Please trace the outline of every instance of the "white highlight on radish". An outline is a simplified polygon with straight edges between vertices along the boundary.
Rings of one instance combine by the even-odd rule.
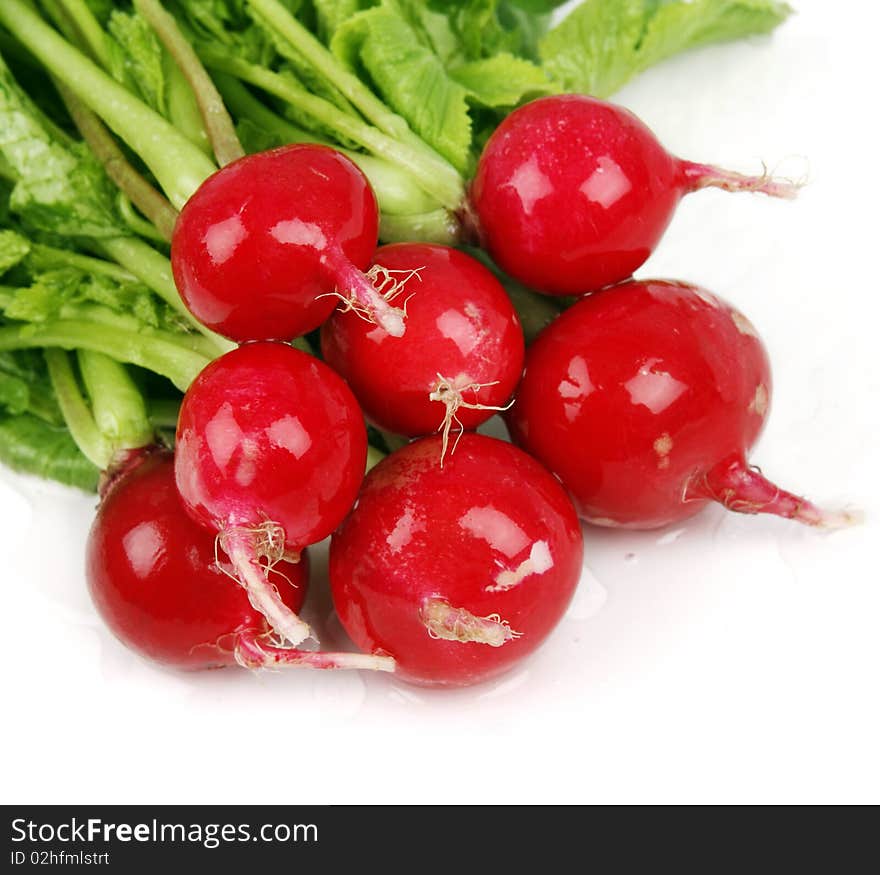
[[[483,540],[491,547],[511,559],[524,550],[529,545],[529,539],[523,530],[507,515],[491,506],[472,508],[458,520],[461,527],[474,536]]]
[[[455,309],[449,309],[438,317],[435,324],[440,334],[455,344],[463,356],[468,356],[483,339],[484,332],[477,331],[469,318]]]
[[[752,323],[745,315],[738,311],[731,309],[731,318],[739,332],[744,335],[758,338],[759,336],[756,329]]]
[[[291,415],[287,415],[273,423],[266,432],[273,445],[286,449],[298,460],[310,449],[312,443],[311,437],[302,425],[298,417]]]
[[[310,247],[319,250],[326,248],[327,242],[324,233],[318,224],[304,222],[299,219],[291,219],[276,223],[269,232],[279,243]]]
[[[591,201],[606,209],[610,207],[632,190],[632,183],[627,175],[610,156],[604,156],[598,159],[596,168],[580,187],[580,191]]]
[[[404,513],[397,521],[393,530],[386,538],[386,543],[395,553],[399,552],[410,543],[415,534],[426,530],[425,521],[417,519],[412,508],[408,506]]]
[[[659,360],[650,358],[624,386],[630,395],[633,404],[645,406],[654,414],[659,414],[668,407],[687,390],[687,385],[671,376],[668,372],[652,370]]]
[[[143,579],[148,577],[156,563],[161,557],[164,540],[164,536],[154,522],[144,521],[133,528],[123,537],[123,544],[126,555],[136,575]]]
[[[232,405],[228,402],[225,402],[206,426],[204,432],[206,441],[213,460],[218,469],[225,472],[232,455],[241,442],[242,438],[242,431],[237,422]]]
[[[582,408],[581,401],[592,393],[595,388],[591,381],[586,360],[580,356],[575,356],[570,363],[566,378],[560,382],[557,388],[559,395],[563,398],[578,399],[564,405],[566,418],[572,423],[580,413]]]
[[[528,557],[514,570],[504,570],[495,577],[495,584],[486,587],[486,592],[497,592],[506,591],[518,585],[526,578],[532,575],[542,574],[551,569],[554,564],[548,543],[544,540],[533,543]]]
[[[757,388],[753,399],[748,408],[762,418],[765,415],[769,406],[769,394],[765,384],[759,384]]]
[[[554,188],[552,183],[539,167],[536,158],[532,157],[529,161],[524,163],[519,166],[509,180],[503,187],[513,189],[520,199],[524,210],[527,215],[531,214],[537,202],[553,192]]]
[[[204,235],[203,242],[214,265],[223,265],[234,253],[239,244],[247,237],[247,230],[238,214],[227,219],[211,226]]]

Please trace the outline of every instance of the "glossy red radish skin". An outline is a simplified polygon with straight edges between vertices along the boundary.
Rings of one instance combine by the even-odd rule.
[[[322,362],[285,344],[265,342],[244,345],[212,362],[194,381],[183,400],[178,423],[175,465],[177,486],[187,512],[207,530],[217,535],[251,596],[278,633],[298,645],[311,631],[275,599],[263,567],[326,537],[339,525],[354,501],[364,473],[366,458],[366,432],[362,414],[345,382]]]
[[[770,366],[764,346],[750,321],[727,303],[698,287],[678,282],[648,281],[622,284],[582,299],[542,332],[527,354],[526,369],[515,404],[507,417],[513,440],[558,474],[585,520],[600,525],[650,529],[686,519],[714,500],[737,512],[775,514],[813,525],[832,527],[852,521],[847,515],[830,514],[772,484],[745,459],[764,427],[771,399]]]
[[[270,631],[264,617],[249,604],[245,591],[235,582],[233,568],[221,552],[215,556],[215,538],[190,519],[184,511],[175,487],[173,461],[169,455],[156,455],[144,461],[112,486],[99,508],[87,542],[86,571],[90,594],[103,620],[125,645],[154,661],[181,668],[200,669],[234,664],[237,638],[247,632],[262,636]],[[308,561],[305,555],[300,563],[279,562],[272,578],[282,600],[292,611],[299,611],[304,600],[308,578]]]
[[[519,319],[501,284],[484,266],[466,254],[444,246],[424,244],[395,244],[378,249],[374,266],[405,285],[400,294],[406,298],[406,331],[403,337],[393,337],[382,328],[365,322],[353,313],[336,312],[321,329],[323,358],[347,380],[368,418],[379,427],[398,434],[414,437],[436,432],[447,423],[473,430],[506,404],[521,376],[525,345]]]
[[[792,197],[798,186],[766,177],[749,177],[705,165],[682,161],[668,154],[648,128],[628,110],[592,97],[569,94],[540,98],[511,113],[493,134],[484,149],[471,190],[471,204],[478,220],[478,232],[485,247],[507,273],[534,289],[552,295],[580,295],[626,279],[647,259],[661,238],[681,197],[709,185],[732,191],[755,191],[778,197]]]
[[[308,652],[278,647],[264,616],[252,607],[244,590],[236,583],[234,570],[210,534],[187,517],[176,490],[173,460],[167,452],[148,457],[119,478],[107,491],[91,528],[86,551],[86,575],[91,597],[103,620],[122,643],[153,662],[190,671],[238,664],[252,669],[285,667],[394,669],[390,660],[356,654]],[[270,576],[282,602],[292,611],[299,612],[307,592],[308,558],[305,552],[298,563],[278,562]]]
[[[377,295],[370,281],[362,272],[370,266],[378,235],[378,209],[372,189],[360,170],[346,157],[325,146],[295,145],[248,156],[225,166],[206,181],[183,207],[174,231],[171,258],[176,284],[190,311],[206,326],[236,341],[292,339],[318,327],[334,310],[340,296],[353,299],[393,330],[402,331],[400,315]]]
[[[389,456],[369,473],[354,510],[333,537],[330,552],[330,579],[335,607],[345,629],[362,651],[388,653],[396,659],[399,675],[417,684],[462,685],[483,681],[509,669],[537,648],[561,619],[576,586],[582,567],[582,538],[575,510],[558,481],[533,459],[506,442],[466,432],[442,469],[436,464],[442,439],[437,436],[420,439]]]

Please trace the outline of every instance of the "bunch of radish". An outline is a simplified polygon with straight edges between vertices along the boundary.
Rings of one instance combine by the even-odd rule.
[[[547,296],[580,296],[525,349],[520,318],[496,275],[465,251],[418,242],[378,247],[379,209],[367,179],[348,158],[325,146],[297,145],[240,158],[213,174],[183,206],[171,242],[174,276],[183,301],[200,323],[242,345],[212,362],[189,387],[180,413],[175,453],[141,451],[108,485],[88,545],[88,578],[96,604],[115,633],[128,645],[157,661],[190,668],[226,665],[388,669],[417,684],[458,685],[483,681],[517,664],[545,640],[566,611],[583,567],[580,519],[596,525],[652,528],[683,519],[714,500],[735,511],[776,514],[818,527],[850,522],[774,486],[746,461],[770,410],[771,382],[767,353],[749,319],[707,291],[679,282],[630,279],[655,248],[681,196],[707,185],[790,198],[796,187],[773,179],[747,177],[671,157],[640,121],[624,109],[581,95],[537,99],[507,116],[484,149],[463,213],[485,251],[506,274]],[[329,583],[343,628],[365,653],[324,653],[300,613],[308,578],[305,549],[332,534]],[[367,474],[367,420],[400,446]],[[515,445],[470,433],[497,412],[504,412]],[[320,359],[289,344],[320,326]]]

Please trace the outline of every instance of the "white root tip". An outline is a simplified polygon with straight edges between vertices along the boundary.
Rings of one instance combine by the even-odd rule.
[[[817,528],[822,530],[831,531],[857,526],[863,524],[865,520],[865,515],[864,511],[857,509],[852,510],[832,511],[825,511],[821,512],[817,520],[811,524]]]
[[[403,337],[405,332],[405,316],[402,311],[395,308],[390,308],[386,311],[378,314],[378,321],[382,328],[391,336],[397,338]]]
[[[429,598],[424,601],[419,612],[420,619],[431,638],[462,643],[477,643],[499,648],[509,641],[522,637],[522,633],[513,630],[508,621],[501,618],[499,614],[493,614],[483,617],[476,616],[464,608],[454,607],[442,598]]]

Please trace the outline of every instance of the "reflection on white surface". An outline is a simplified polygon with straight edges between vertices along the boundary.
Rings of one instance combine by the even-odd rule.
[[[608,599],[608,591],[588,568],[584,567],[580,582],[566,613],[566,619],[582,622],[595,617],[604,607]]]
[[[366,702],[367,692],[366,684],[360,672],[352,671],[333,671],[323,672],[319,670],[313,673],[312,695],[314,703],[326,717],[350,718],[355,717],[361,710]]]

